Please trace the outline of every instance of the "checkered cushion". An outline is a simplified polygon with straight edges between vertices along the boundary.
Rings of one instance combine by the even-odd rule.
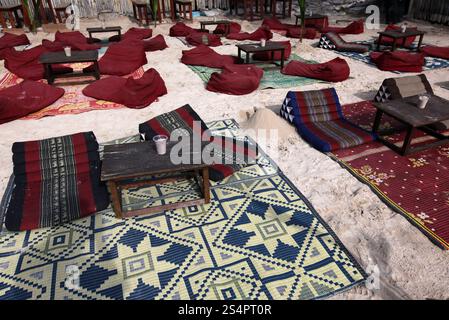
[[[400,99],[416,95],[428,93],[433,94],[433,90],[427,78],[424,74],[414,76],[410,76],[398,78],[389,78],[384,80],[376,95],[374,99],[375,102],[385,102],[389,100]]]
[[[210,167],[209,174],[211,180],[218,181],[223,179],[231,175],[235,172],[248,165],[254,163],[257,153],[255,147],[250,144],[246,141],[241,141],[231,138],[219,137],[211,135],[207,126],[189,104],[170,112],[165,113],[139,125],[139,132],[144,136],[145,140],[152,140],[155,135],[165,135],[169,137],[174,131],[183,136],[187,136],[193,138],[211,142],[208,147],[220,147],[221,151],[214,150],[220,154],[214,153],[215,159],[220,159],[220,163],[216,163]],[[192,139],[191,145],[194,145]]]
[[[107,208],[109,204],[109,198],[105,185],[100,182],[100,170],[101,166],[98,151],[98,144],[92,132],[88,132],[36,141],[14,143],[13,147],[14,179],[14,189],[7,209],[5,223],[7,229],[11,231],[20,231],[55,226],[84,217]]]
[[[325,152],[351,147],[372,141],[374,136],[346,120],[343,116],[340,103],[335,88],[321,90],[300,92],[290,91],[285,99],[280,111],[280,115],[293,124],[294,124],[302,138],[308,142],[314,147],[319,150]]]
[[[334,50],[344,52],[355,52],[364,53],[369,51],[369,46],[355,43],[351,43],[347,42],[339,35],[333,32],[329,32],[321,35],[319,43],[319,48],[330,50]]]

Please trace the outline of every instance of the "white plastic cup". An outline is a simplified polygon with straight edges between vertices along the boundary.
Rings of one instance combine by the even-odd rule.
[[[71,56],[71,47],[64,47],[64,51],[66,56],[69,57]]]
[[[152,138],[156,146],[157,153],[160,155],[165,155],[166,153],[168,137],[164,135],[158,135]]]
[[[405,24],[404,23],[401,27],[402,34],[403,33],[405,33],[407,29],[407,25]]]
[[[419,95],[419,99],[418,108],[421,109],[425,109],[430,98],[429,96],[425,95],[421,95],[420,97]]]
[[[266,43],[266,39],[261,39],[260,41],[260,45],[261,47],[265,47]]]

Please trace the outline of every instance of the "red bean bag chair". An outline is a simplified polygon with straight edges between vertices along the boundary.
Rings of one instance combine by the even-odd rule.
[[[282,44],[285,48],[284,55],[284,59],[286,60],[290,57],[291,53],[291,45],[290,41],[270,41],[270,43]],[[252,57],[255,60],[267,61],[271,60],[271,52],[261,52],[259,53],[254,53]],[[274,60],[281,60],[281,52],[277,50],[274,54]]]
[[[321,18],[311,18],[306,16],[305,19],[305,27],[308,28],[313,28],[321,32],[323,32],[323,30],[329,26],[329,20],[327,16],[325,16]]]
[[[142,43],[146,52],[154,51],[163,50],[168,47],[163,36],[162,35],[158,35],[150,39],[148,39],[142,40]]]
[[[184,37],[189,35],[190,33],[194,32],[194,29],[181,22],[177,22],[176,24],[171,27],[169,31],[169,35],[173,37]]]
[[[38,82],[27,80],[25,80],[18,84],[7,88],[0,91],[0,124],[15,120],[42,109],[50,105],[64,95],[64,89]]]
[[[303,38],[306,39],[314,39],[317,37],[318,33],[316,29],[312,28],[305,28],[303,32],[302,30]],[[287,31],[286,36],[292,38],[300,38],[301,36],[301,27],[290,27]]]
[[[22,51],[17,51],[13,48],[9,48],[5,55],[5,68],[19,77],[23,79],[34,80],[39,80],[44,78],[45,74],[43,65],[39,62],[39,58],[43,53],[48,51],[42,46],[38,46],[36,47]],[[57,65],[53,65],[53,71],[56,73],[67,73],[74,72],[72,68]]]
[[[204,45],[200,45],[190,50],[186,50],[182,51],[181,62],[187,65],[191,65],[202,66],[213,68],[222,68],[226,65],[231,65],[237,62],[239,58],[228,55],[223,55],[219,54],[212,49]]]
[[[132,73],[147,63],[146,55],[142,41],[124,40],[120,42],[111,44],[104,55],[98,61],[100,73],[104,75],[111,75],[124,76]],[[90,72],[94,69],[92,65],[84,69],[85,72]]]
[[[400,47],[410,48],[416,39],[416,36],[411,36],[406,38],[405,45],[403,41],[404,40],[401,40],[397,41],[397,46]],[[391,38],[386,37],[382,37],[381,45],[390,45],[393,43],[393,39]],[[398,31],[402,30],[400,26],[390,25],[389,25],[385,28],[385,31],[393,30]],[[417,28],[410,27],[407,29],[413,30],[417,30]]]
[[[272,32],[267,28],[265,27],[261,27],[252,33],[245,32],[241,33],[231,33],[226,36],[227,39],[243,41],[244,40],[248,40],[259,41],[262,39],[270,40],[273,36]]]
[[[117,42],[123,40],[140,40],[147,39],[152,37],[152,31],[151,29],[143,28],[138,28],[132,27],[125,33],[120,37],[117,35],[110,37],[109,40],[111,42]]]
[[[395,52],[386,51],[384,52],[372,52],[370,55],[372,62],[376,64],[379,69],[385,71],[415,72],[421,72],[425,62],[425,53],[413,53],[402,51],[393,51]]]
[[[422,48],[422,52],[424,52],[427,56],[439,58],[444,59],[448,59],[449,61],[449,47],[444,47],[430,46],[426,46]]]
[[[364,22],[363,20],[359,20],[351,23],[348,26],[344,27],[336,27],[328,26],[322,30],[323,33],[332,32],[339,34],[360,34],[364,32]]]
[[[64,43],[61,42],[51,41],[44,39],[42,41],[42,45],[47,51],[54,52],[64,51],[64,47],[65,47]],[[74,48],[72,48],[72,50],[77,50]]]
[[[1,38],[0,36],[0,60],[4,60],[4,55],[8,48],[12,48],[17,46],[28,45],[30,44],[29,40],[25,34],[21,35],[17,35],[9,33],[5,33]]]
[[[238,23],[234,22],[230,22],[229,31],[229,33],[239,33],[241,30],[241,25]],[[225,34],[226,32],[226,25],[222,24],[218,24],[213,32],[215,34]]]
[[[290,25],[284,24],[276,18],[274,17],[271,18],[265,18],[262,22],[262,26],[266,27],[271,30],[277,30],[286,31],[291,27],[294,25]]]
[[[101,46],[93,44],[89,44],[87,39],[82,33],[78,31],[68,32],[63,32],[57,31],[55,35],[55,42],[59,42],[63,44],[65,46],[69,46],[75,49],[76,50],[97,50],[101,48]]]
[[[325,63],[315,64],[310,64],[298,61],[292,61],[287,64],[282,71],[282,73],[287,75],[298,76],[322,80],[332,82],[338,82],[343,81],[348,79],[350,74],[350,70],[349,66],[345,60],[340,58],[337,58]]]
[[[110,101],[124,105],[128,107],[138,109],[146,107],[154,101],[160,96],[167,94],[167,90],[164,81],[156,70],[151,67],[140,79],[135,79],[131,77],[126,78],[115,76],[105,78],[92,83],[83,90],[84,95],[100,100]]]
[[[248,94],[254,91],[259,87],[260,81],[263,76],[263,70],[253,65],[225,65],[221,73],[216,72],[212,74],[210,79],[206,87],[208,91],[223,93],[233,95],[243,95]]]
[[[193,32],[186,36],[185,40],[191,45],[195,46],[202,45],[213,46],[211,47],[223,45],[222,44],[220,38],[220,36],[213,34],[205,33]]]

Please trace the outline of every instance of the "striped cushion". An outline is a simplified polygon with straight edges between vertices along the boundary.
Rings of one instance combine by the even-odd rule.
[[[365,53],[369,51],[369,46],[367,45],[346,42],[341,36],[333,32],[329,32],[321,35],[318,47],[329,50],[334,50],[342,52],[354,52]]]
[[[368,142],[373,141],[374,136],[346,120],[343,116],[340,103],[335,88],[328,89],[302,92],[294,92],[290,91],[285,99],[280,112],[282,117],[294,124],[301,136],[314,147],[319,150],[325,152],[351,147]]]

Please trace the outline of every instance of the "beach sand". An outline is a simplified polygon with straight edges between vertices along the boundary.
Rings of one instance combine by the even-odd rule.
[[[380,289],[374,290],[358,287],[335,296],[331,299],[449,299],[449,251],[444,251],[433,244],[401,215],[392,211],[365,185],[360,182],[326,155],[315,150],[296,135],[292,135],[275,150],[268,148],[268,154],[279,154],[275,159],[279,166],[298,188],[305,195],[358,261],[368,272],[376,265],[380,272]],[[100,143],[138,133],[138,124],[155,116],[189,103],[205,121],[233,118],[240,122],[245,121],[247,113],[252,114],[255,108],[270,106],[280,106],[288,90],[305,90],[335,87],[343,104],[372,99],[384,78],[399,76],[393,73],[383,72],[360,62],[346,58],[351,68],[350,80],[337,84],[322,83],[287,89],[259,90],[246,96],[232,96],[206,91],[202,80],[186,66],[179,62],[181,51],[189,49],[180,40],[167,36],[171,25],[168,21],[152,29],[154,35],[163,34],[169,47],[163,51],[147,53],[148,62],[144,69],[155,68],[165,81],[169,93],[150,106],[139,110],[123,108],[118,110],[89,112],[78,115],[68,115],[44,118],[39,120],[17,120],[0,126],[0,194],[4,193],[12,169],[11,146],[14,142],[39,139],[85,131],[93,131]],[[304,40],[302,44],[296,39],[292,39],[293,51],[303,58],[324,62],[337,57],[336,53],[311,47],[318,40]],[[424,43],[446,45],[449,37],[449,28],[434,27],[429,24],[419,23],[419,28],[427,32]],[[449,68],[425,72],[436,93],[449,100],[449,91],[434,84],[449,80]],[[53,40],[54,34],[45,32],[28,35],[34,46],[44,39]],[[378,30],[369,30],[363,34],[345,36],[349,40],[367,40],[375,36]],[[121,25],[125,30],[134,25],[128,17],[118,16],[115,22],[109,21],[109,25]],[[220,53],[237,54],[233,41],[225,41],[226,45],[214,49]],[[260,25],[260,21],[240,21],[243,31],[253,31]],[[97,19],[81,19],[81,32],[90,26],[99,26]],[[5,74],[4,63],[0,62],[0,77]],[[275,34],[275,40],[286,39]],[[200,26],[196,20],[193,25]]]

